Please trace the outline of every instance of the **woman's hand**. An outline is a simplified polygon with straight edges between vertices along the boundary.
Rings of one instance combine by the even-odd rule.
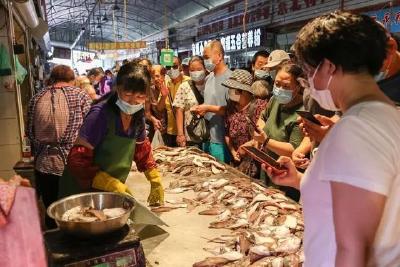
[[[161,130],[162,126],[162,125],[161,121],[154,117],[152,117],[152,120],[151,118],[154,128],[157,130]]]
[[[244,157],[246,154],[245,149],[244,151],[243,147],[257,147],[257,142],[254,140],[250,140],[239,147],[238,151],[237,151],[240,157]]]
[[[256,131],[254,131],[253,139],[260,144],[263,144],[268,138],[267,134],[262,130],[260,129],[259,133]]]
[[[300,182],[302,174],[298,172],[293,162],[290,158],[286,157],[279,157],[278,162],[287,170],[282,173],[275,173],[273,169],[265,164],[262,164],[262,167],[275,184],[279,185],[292,187],[298,189],[299,189],[300,185]]]
[[[190,110],[190,111],[195,113],[201,116],[204,116],[208,111],[208,109],[206,105],[197,105],[193,106]]]
[[[329,131],[331,127],[335,124],[337,120],[333,117],[334,118],[331,118],[318,114],[314,116],[317,120],[321,122],[322,126],[313,123],[305,119],[300,119],[300,123],[299,125],[305,136],[309,136],[311,140],[315,141],[319,144],[324,138]]]
[[[295,150],[292,155],[292,159],[296,167],[301,169],[305,169],[309,166],[310,162],[311,161],[307,158],[306,158],[304,154],[296,150]]]
[[[234,149],[232,149],[231,152],[232,157],[235,162],[239,163],[241,160],[241,156],[238,151],[237,151]]]
[[[186,145],[186,139],[185,135],[178,135],[177,134],[176,141],[178,145],[179,146],[181,147],[185,147]]]
[[[155,83],[156,87],[160,90],[161,96],[165,97],[168,96],[169,90],[165,83],[165,81],[162,77],[161,79],[155,81]]]

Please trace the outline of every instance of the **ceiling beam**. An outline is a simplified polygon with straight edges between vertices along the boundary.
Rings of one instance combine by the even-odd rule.
[[[90,21],[90,18],[96,9],[97,5],[100,1],[101,0],[95,0],[95,3],[93,9],[90,11],[86,20],[82,26],[82,29],[80,33],[75,40],[71,46],[71,48],[72,50],[79,41],[83,34],[86,30],[87,25]]]

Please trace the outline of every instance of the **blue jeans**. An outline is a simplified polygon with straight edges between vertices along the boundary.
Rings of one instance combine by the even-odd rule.
[[[230,154],[225,144],[207,142],[203,143],[203,151],[204,151],[209,154],[216,158],[218,160],[222,162],[229,163],[231,160]]]

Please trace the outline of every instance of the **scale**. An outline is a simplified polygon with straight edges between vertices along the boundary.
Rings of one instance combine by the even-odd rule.
[[[82,267],[146,267],[146,262],[142,246],[139,238],[131,226],[126,225],[122,228],[109,234],[96,237],[86,238],[69,235],[57,229],[46,231],[44,236],[48,259],[49,266]]]

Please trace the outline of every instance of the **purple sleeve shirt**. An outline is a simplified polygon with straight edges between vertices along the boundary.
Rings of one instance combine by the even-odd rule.
[[[79,136],[85,140],[94,147],[98,145],[103,141],[106,136],[108,131],[107,118],[106,108],[108,104],[106,103],[100,103],[93,106],[86,117],[82,126],[80,130]],[[120,116],[116,116],[115,125],[115,134],[122,137],[135,138],[137,142],[142,142],[146,139],[145,124],[145,120],[144,111],[139,111],[133,115],[132,122],[130,127],[126,133],[123,129],[122,122]]]

